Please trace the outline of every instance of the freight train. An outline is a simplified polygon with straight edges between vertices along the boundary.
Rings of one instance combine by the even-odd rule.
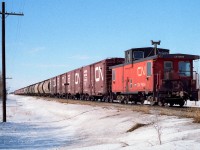
[[[98,100],[100,101],[111,102],[115,101],[126,104],[131,103],[139,103],[143,104],[145,100],[149,101],[152,106],[157,104],[161,106],[168,105],[172,106],[176,104],[183,106],[186,100],[198,100],[198,90],[197,85],[199,85],[199,74],[194,69],[193,61],[200,58],[198,55],[180,54],[170,54],[168,49],[148,47],[144,47],[142,48],[133,48],[125,51],[125,58],[108,58],[94,63],[62,74],[51,78],[17,90],[13,93],[20,95],[43,96],[56,97],[61,98],[72,99],[89,100],[93,101]]]

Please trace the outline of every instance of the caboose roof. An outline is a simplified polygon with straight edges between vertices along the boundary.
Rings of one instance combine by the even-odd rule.
[[[162,54],[157,56],[160,58],[177,58],[188,59],[197,60],[195,59],[200,59],[200,56],[199,55],[195,55],[185,54],[178,53],[174,54],[170,54],[162,55]]]
[[[132,50],[137,51],[146,51],[150,50],[148,51],[154,50],[154,47],[141,47],[139,48],[132,48],[124,51],[127,51]],[[159,48],[156,49],[159,50],[168,51],[169,53],[169,49]]]

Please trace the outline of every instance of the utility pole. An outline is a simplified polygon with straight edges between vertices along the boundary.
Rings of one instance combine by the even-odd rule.
[[[6,122],[6,93],[7,95],[6,90],[6,66],[5,51],[5,15],[15,15],[22,16],[25,14],[21,13],[12,13],[14,12],[9,13],[5,11],[5,2],[2,2],[2,12],[0,12],[0,13],[2,16],[2,105],[3,109],[2,107],[3,113],[2,112],[3,116],[3,122]]]

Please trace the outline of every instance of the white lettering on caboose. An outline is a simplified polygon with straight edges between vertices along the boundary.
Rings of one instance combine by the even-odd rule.
[[[102,69],[99,65],[99,67],[95,67],[95,81],[98,82],[100,81],[100,78],[103,82],[103,76]]]
[[[138,67],[137,70],[137,75],[140,76],[145,75],[145,71],[144,67]]]

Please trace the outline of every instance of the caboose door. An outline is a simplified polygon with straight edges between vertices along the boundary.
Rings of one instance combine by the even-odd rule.
[[[146,65],[146,86],[145,87],[146,91],[152,91],[153,89],[153,84],[152,86],[153,80],[152,76],[153,74],[153,68],[152,70],[153,66],[152,68],[152,62],[147,62]]]
[[[129,92],[129,78],[127,76],[126,83],[126,92]]]

